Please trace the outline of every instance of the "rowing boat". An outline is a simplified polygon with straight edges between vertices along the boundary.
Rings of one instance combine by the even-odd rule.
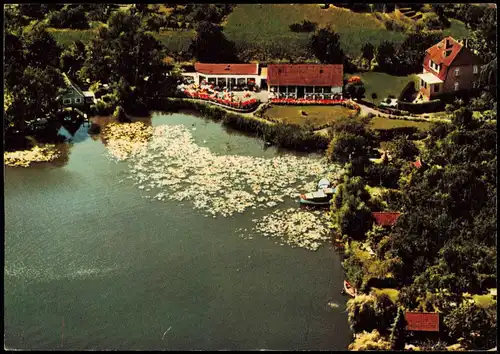
[[[352,297],[356,297],[356,290],[348,281],[344,280],[344,289],[346,293]]]

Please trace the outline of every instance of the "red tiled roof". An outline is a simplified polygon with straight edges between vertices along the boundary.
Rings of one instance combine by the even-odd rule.
[[[407,322],[407,325],[406,329],[410,331],[420,331],[439,332],[439,313],[429,313],[409,312],[405,312],[405,318]]]
[[[429,48],[426,52],[430,55],[430,59],[435,63],[439,65],[440,64],[447,65],[445,66],[450,66],[457,56],[461,49],[464,46],[454,39],[452,37],[448,36],[441,41],[435,45]],[[451,51],[448,56],[444,56],[445,51]],[[447,40],[452,46],[446,47],[446,44]]]
[[[258,75],[258,64],[217,64],[203,63],[197,62],[194,66],[196,71],[200,73],[206,74],[223,75]]]
[[[343,64],[270,64],[268,67],[268,85],[278,86],[283,85],[312,86],[326,86],[339,87],[343,86]]]
[[[372,212],[372,215],[375,220],[376,225],[387,226],[393,226],[397,221],[401,213],[397,212]]]

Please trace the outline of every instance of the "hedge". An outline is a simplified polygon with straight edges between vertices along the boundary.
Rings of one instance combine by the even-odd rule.
[[[444,109],[444,103],[440,99],[436,99],[431,101],[420,103],[398,102],[398,109],[410,112],[410,113],[419,114],[436,112]]]

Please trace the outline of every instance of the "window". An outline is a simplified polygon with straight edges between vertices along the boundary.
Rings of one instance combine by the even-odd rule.
[[[475,65],[473,67],[473,74],[478,74],[478,67],[479,66]]]
[[[74,101],[77,105],[78,104],[82,103],[82,99],[80,98],[75,98]]]
[[[322,93],[323,91],[322,87],[320,87],[316,86],[314,92],[317,93]]]
[[[420,86],[423,87],[424,87],[424,82],[421,78]]]
[[[71,104],[71,98],[64,98],[63,100],[63,104]]]
[[[454,90],[457,91],[459,90],[459,84],[460,83],[456,82],[454,84]]]
[[[439,91],[439,84],[435,84],[437,85],[434,85],[434,93],[438,93]]]
[[[309,86],[308,88],[306,85],[305,90],[305,92],[308,93],[313,93],[313,88]]]
[[[460,73],[460,69],[458,68],[456,68],[455,71],[455,76],[458,77]]]

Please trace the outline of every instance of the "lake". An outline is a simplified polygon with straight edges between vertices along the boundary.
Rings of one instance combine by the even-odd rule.
[[[234,229],[251,228],[254,215],[249,211],[230,217],[206,218],[200,210],[193,209],[189,202],[159,201],[144,198],[145,194],[129,178],[128,163],[111,161],[101,140],[89,137],[84,126],[77,132],[63,162],[42,164],[28,168],[5,168],[5,220],[4,347],[17,349],[206,350],[228,349],[345,350],[352,339],[345,310],[346,297],[341,295],[343,275],[340,256],[327,244],[315,252],[280,244],[258,234],[251,239],[239,238]],[[179,124],[191,128],[194,140],[218,154],[236,154],[268,158],[289,153],[265,147],[262,141],[228,130],[220,125],[189,114],[153,113],[152,125]],[[296,206],[296,202],[287,200],[282,207]],[[329,300],[339,305],[335,308],[328,307]]]

